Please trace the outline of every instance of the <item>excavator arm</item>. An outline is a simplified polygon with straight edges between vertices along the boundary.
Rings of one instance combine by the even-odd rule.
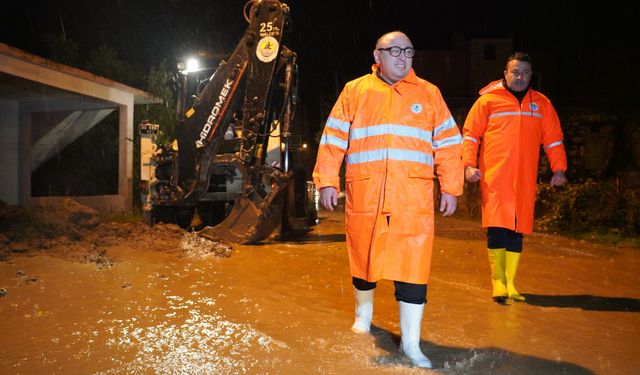
[[[251,5],[249,12],[249,26],[236,48],[227,61],[222,63],[196,98],[193,106],[186,111],[181,133],[185,135],[179,141],[179,150],[192,149],[195,155],[195,166],[181,165],[181,170],[186,170],[181,182],[185,183],[191,179],[190,171],[195,170],[195,179],[189,184],[185,200],[189,202],[196,200],[206,190],[209,183],[209,167],[218,150],[228,126],[240,108],[242,115],[243,140],[241,153],[247,164],[253,165],[264,163],[262,152],[268,136],[267,103],[269,92],[273,84],[276,67],[290,59],[295,59],[295,55],[281,44],[283,27],[288,13],[288,7],[276,0],[260,0],[247,3]]]
[[[229,214],[216,226],[205,228],[198,233],[204,237],[236,243],[254,243],[266,239],[280,223],[283,203],[282,197],[293,180],[292,172],[289,168],[288,137],[293,110],[296,63],[296,54],[282,44],[283,30],[288,21],[289,7],[277,0],[252,0],[245,5],[245,17],[250,24],[239,43],[227,60],[222,62],[203,88],[194,98],[193,105],[185,111],[178,128],[178,146],[179,160],[177,184],[172,200],[174,205],[193,209],[210,188],[212,172],[220,157],[219,152],[228,128],[232,124],[241,136],[237,143],[238,148],[230,159],[242,166],[244,176],[241,194],[237,197]],[[281,141],[284,146],[281,166],[265,165],[266,151],[271,131],[279,126]]]

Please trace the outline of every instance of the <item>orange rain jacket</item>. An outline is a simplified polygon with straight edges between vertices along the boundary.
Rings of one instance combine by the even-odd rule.
[[[339,188],[339,170],[345,157],[346,200],[345,220],[351,275],[372,282],[384,279],[420,284],[428,283],[432,251],[434,211],[433,196],[434,167],[437,167],[442,191],[455,196],[462,195],[463,179],[461,135],[437,87],[415,75],[413,70],[401,81],[389,85],[376,76],[378,66],[374,64],[371,73],[347,83],[333,108],[324,128],[313,176],[317,189],[329,186]]]
[[[541,143],[544,148],[553,171],[566,171],[567,165],[562,132],[557,114],[549,99],[539,92],[529,89],[521,103],[504,87],[501,80],[496,80],[480,90],[480,96],[474,104],[466,119],[463,130],[463,165],[475,167],[479,148],[479,166],[482,176],[480,182],[482,201],[482,227],[503,227],[522,233],[531,233],[533,228],[537,170]]]

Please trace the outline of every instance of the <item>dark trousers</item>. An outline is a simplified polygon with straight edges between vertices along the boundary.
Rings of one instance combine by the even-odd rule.
[[[523,234],[506,228],[496,227],[487,227],[487,247],[490,249],[498,249],[503,248],[511,252],[521,253],[523,246]]]
[[[414,284],[397,281],[394,281],[395,291],[395,297],[397,301],[415,304],[424,304],[427,300],[427,284]],[[355,288],[361,291],[372,290],[377,286],[377,282],[370,282],[359,278],[353,277],[352,282]]]

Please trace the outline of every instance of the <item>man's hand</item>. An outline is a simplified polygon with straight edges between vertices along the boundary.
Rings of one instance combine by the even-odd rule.
[[[565,175],[566,174],[562,171],[555,171],[550,181],[550,185],[553,187],[557,186],[561,186],[568,182],[568,180]]]
[[[324,187],[320,189],[320,202],[323,207],[329,211],[333,211],[335,206],[337,206],[337,202],[338,196],[336,188],[332,187]]]
[[[440,205],[440,209],[439,209],[443,214],[443,216],[449,216],[453,214],[456,210],[457,206],[457,197],[446,193],[442,192],[441,202]]]
[[[471,182],[475,182],[479,181],[482,175],[479,169],[474,167],[468,166],[466,167],[465,168],[465,177],[467,181]]]

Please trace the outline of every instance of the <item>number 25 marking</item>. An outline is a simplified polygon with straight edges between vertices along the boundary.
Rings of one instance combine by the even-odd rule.
[[[262,22],[261,24],[260,22],[260,32],[262,33],[266,32],[270,32],[274,29],[273,28],[272,22],[265,22],[267,23]]]

